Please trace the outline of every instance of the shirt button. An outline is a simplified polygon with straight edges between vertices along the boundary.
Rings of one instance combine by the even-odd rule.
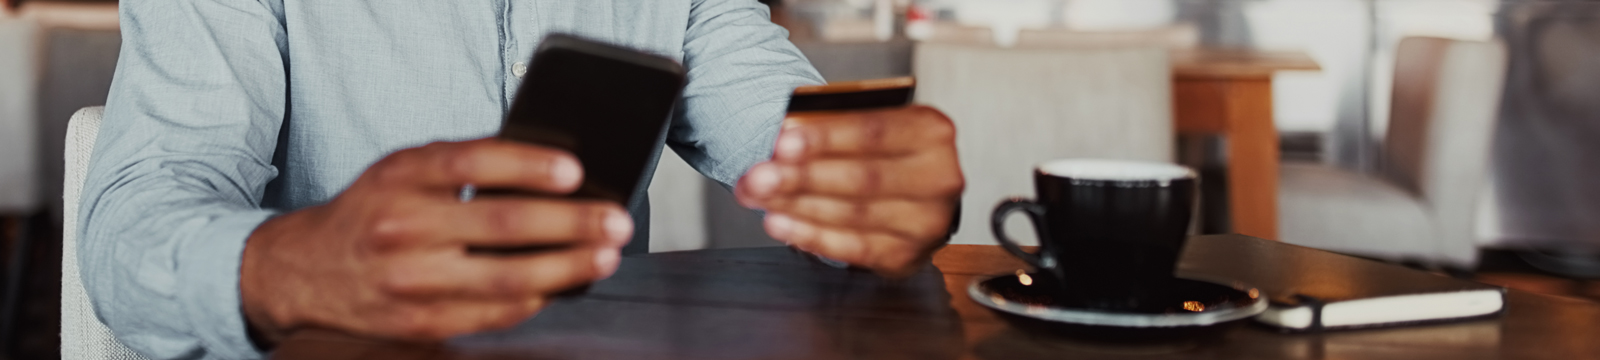
[[[514,76],[520,79],[523,78],[527,71],[527,67],[526,63],[522,62],[515,62],[512,67],[512,72]]]

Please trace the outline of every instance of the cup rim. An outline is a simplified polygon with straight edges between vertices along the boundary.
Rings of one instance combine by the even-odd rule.
[[[1194,179],[1199,176],[1193,169],[1181,165],[1165,162],[1130,160],[1077,158],[1047,160],[1034,165],[1035,173],[1054,177],[1070,179],[1077,181],[1122,182],[1163,182],[1186,179]]]

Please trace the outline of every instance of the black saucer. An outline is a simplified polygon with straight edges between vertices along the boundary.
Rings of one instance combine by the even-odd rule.
[[[1163,289],[1147,296],[1110,301],[1060,287],[1053,281],[1043,281],[1038,274],[1019,273],[977,280],[968,287],[968,294],[974,301],[987,307],[1012,324],[1031,333],[1041,333],[1081,340],[1122,343],[1143,343],[1189,341],[1218,335],[1266,310],[1268,302],[1257,289],[1236,282],[1225,286],[1219,282],[1178,278],[1171,278],[1149,288]]]

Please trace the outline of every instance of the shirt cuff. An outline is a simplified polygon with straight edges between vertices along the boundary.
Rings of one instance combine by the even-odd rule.
[[[177,296],[182,308],[186,311],[191,328],[211,357],[233,359],[255,359],[263,357],[263,352],[255,347],[248,337],[247,324],[242,308],[239,285],[242,254],[246,240],[257,227],[276,213],[268,210],[250,210],[226,215],[216,218],[194,234],[189,244],[180,247],[178,259],[180,285]]]

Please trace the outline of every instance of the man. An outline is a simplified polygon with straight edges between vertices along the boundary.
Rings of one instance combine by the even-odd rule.
[[[98,315],[124,344],[153,358],[255,358],[295,328],[322,327],[387,337],[433,339],[510,326],[534,315],[555,291],[606,277],[616,269],[620,248],[645,249],[643,205],[557,199],[458,199],[464,185],[562,193],[572,191],[584,175],[574,157],[554,149],[489,140],[520,84],[526,61],[542,36],[559,30],[678,58],[689,70],[689,80],[665,142],[704,174],[733,187],[742,204],[767,210],[766,228],[777,240],[893,277],[912,273],[942,242],[963,183],[955,155],[953,125],[936,110],[914,107],[796,119],[780,133],[787,94],[794,86],[821,83],[820,78],[755,0],[479,0],[406,2],[333,0],[128,0],[121,3],[124,45],[82,202],[82,265],[84,280]],[[567,250],[516,257],[469,256],[468,245],[535,245],[568,245]]]

